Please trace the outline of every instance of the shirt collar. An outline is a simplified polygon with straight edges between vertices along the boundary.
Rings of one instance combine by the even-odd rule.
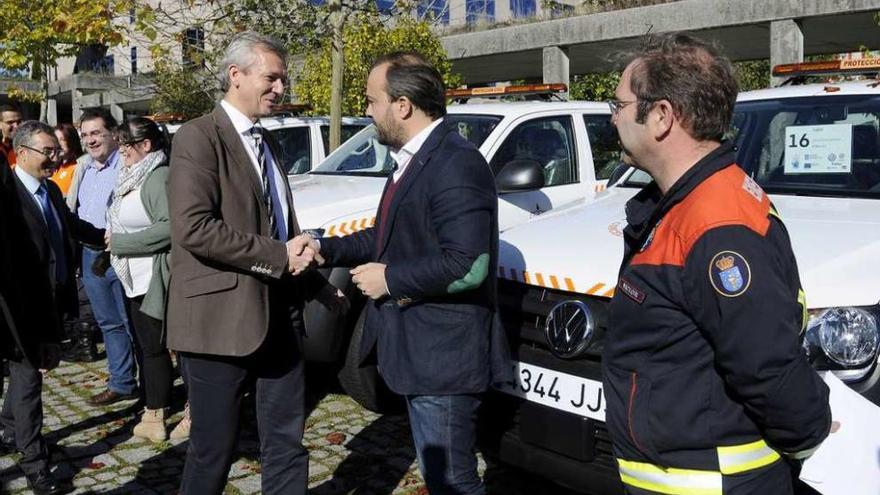
[[[91,161],[90,163],[91,167],[92,167],[99,171],[103,170],[107,168],[115,169],[117,165],[119,154],[119,149],[117,148],[110,154],[104,164],[100,164],[98,161],[91,157],[89,157]]]
[[[254,122],[231,104],[224,99],[220,103],[221,107],[225,110],[231,121],[236,132],[240,134],[240,135],[249,134],[251,129],[256,125]]]
[[[433,131],[435,129],[440,125],[444,118],[441,118],[436,120],[409,140],[400,150],[394,151],[390,151],[391,156],[400,166],[403,162],[407,161],[418,152]]]
[[[14,170],[17,175],[25,187],[33,196],[41,185],[41,181],[35,178],[26,172],[20,167],[16,167]]]

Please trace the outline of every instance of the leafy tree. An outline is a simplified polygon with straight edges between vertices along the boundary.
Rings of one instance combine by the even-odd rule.
[[[452,72],[452,65],[438,38],[432,31],[429,22],[401,16],[393,27],[389,27],[376,16],[368,13],[359,13],[349,20],[343,31],[345,66],[342,97],[342,112],[351,115],[360,115],[367,109],[364,88],[371,65],[378,56],[392,51],[411,50],[420,52],[436,67],[443,76],[448,88],[460,85],[461,77]],[[329,39],[321,45],[320,49],[306,56],[302,72],[295,78],[294,91],[299,98],[310,103],[315,114],[327,114],[330,108],[331,88],[327,83],[332,69],[331,56],[331,43]]]
[[[622,72],[616,71],[611,72],[577,75],[572,77],[569,90],[569,94],[570,98],[575,100],[606,101],[614,99],[614,94]]]
[[[770,82],[770,63],[768,59],[762,60],[746,61],[734,62],[735,73],[740,91],[747,91],[766,88]]]
[[[113,22],[112,12],[119,12],[119,0],[107,2],[95,2],[91,0],[57,0],[35,4],[19,0],[0,0],[0,47],[0,64],[9,70],[31,68],[32,76],[42,82],[40,120],[46,119],[48,88],[48,71],[60,58],[75,55],[82,46],[93,44],[115,45],[122,41],[122,36]],[[34,96],[22,95],[23,100]]]
[[[168,61],[161,61],[156,63],[153,75],[155,90],[155,95],[150,105],[151,112],[158,114],[178,114],[191,118],[208,113],[213,107],[215,102],[216,82],[213,75],[202,69],[194,69]]]

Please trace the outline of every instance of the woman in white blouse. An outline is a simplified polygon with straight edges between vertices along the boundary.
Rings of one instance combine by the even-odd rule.
[[[165,411],[169,404],[173,379],[171,358],[166,347],[163,332],[163,320],[169,270],[170,232],[167,193],[168,161],[166,150],[170,141],[156,123],[147,118],[133,118],[121,124],[116,131],[124,166],[120,171],[111,206],[108,211],[108,244],[111,254],[111,262],[125,290],[134,331],[135,343],[142,357],[142,384],[145,390],[146,407],[140,422],[134,428],[133,435],[158,442],[166,440]],[[185,418],[172,433],[172,438],[188,436],[189,418]]]

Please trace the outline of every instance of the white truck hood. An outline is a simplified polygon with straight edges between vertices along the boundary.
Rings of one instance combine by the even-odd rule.
[[[880,201],[872,199],[832,198],[770,195],[785,223],[790,235],[809,308],[870,305],[880,303],[880,264],[877,257],[880,252]]]
[[[577,204],[547,213],[522,225],[503,232],[500,237],[499,252],[499,276],[506,279],[541,286],[594,295],[609,296],[613,293],[623,252],[622,230],[625,226],[624,204],[639,190],[634,188],[611,188],[594,200]]]
[[[638,190],[629,188],[612,188],[594,201],[560,209],[502,233],[500,241],[499,274],[502,278],[539,286],[608,297],[612,296],[623,252],[622,229],[626,226],[624,205]],[[877,255],[880,251],[880,201],[867,199],[832,198],[770,195],[785,223],[791,238],[809,308],[870,305],[880,303],[880,263]]]
[[[302,229],[319,228],[325,229],[325,235],[345,235],[371,225],[386,179],[382,177],[343,175],[328,175],[306,174],[290,177],[289,182],[293,196],[296,214],[299,225]],[[340,211],[346,213],[340,216]]]

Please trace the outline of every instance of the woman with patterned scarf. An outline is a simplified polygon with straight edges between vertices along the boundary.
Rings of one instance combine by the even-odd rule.
[[[166,409],[169,405],[173,379],[171,359],[164,342],[163,321],[169,270],[170,232],[167,193],[168,161],[166,150],[170,141],[156,123],[147,118],[132,118],[118,126],[116,133],[124,163],[119,173],[108,214],[107,244],[111,254],[110,261],[125,290],[135,337],[135,345],[141,355],[141,380],[145,393],[146,408],[140,422],[134,427],[133,435],[157,442],[164,441],[167,437],[165,422]],[[171,437],[188,436],[189,418],[185,417]]]

